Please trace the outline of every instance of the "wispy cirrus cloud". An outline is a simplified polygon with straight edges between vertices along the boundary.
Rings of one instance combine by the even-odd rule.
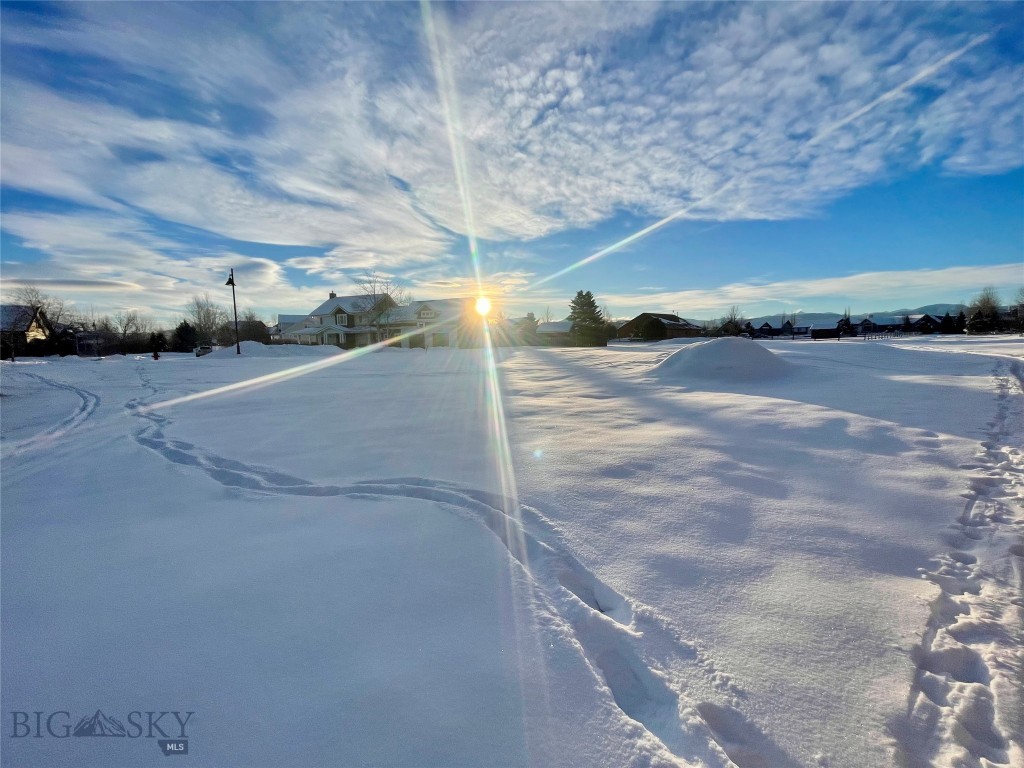
[[[720,314],[734,305],[750,307],[780,306],[797,307],[808,300],[829,303],[838,308],[862,302],[871,302],[863,311],[874,311],[901,306],[933,303],[935,296],[953,293],[965,301],[985,286],[1016,285],[1024,276],[1021,264],[1003,264],[979,267],[955,267],[940,269],[873,271],[826,278],[784,280],[760,283],[741,282],[694,290],[606,294],[602,299],[625,311],[656,311],[671,307],[685,308],[688,313],[706,316]]]
[[[59,23],[13,6],[3,7],[3,185],[86,207],[63,214],[59,231],[114,238],[121,247],[92,248],[90,265],[111,277],[138,258],[137,273],[155,283],[176,271],[187,284],[195,261],[217,256],[183,257],[190,243],[170,235],[139,240],[139,223],[145,216],[249,243],[312,247],[320,253],[281,259],[275,288],[297,296],[284,270],[300,270],[312,281],[338,283],[365,269],[461,280],[467,266],[456,250],[469,232],[451,151],[454,140],[464,154],[464,185],[477,235],[497,249],[526,252],[532,239],[596,225],[623,210],[649,220],[677,216],[725,221],[806,217],[847,192],[931,165],[958,174],[994,174],[1022,165],[1024,111],[1015,85],[1024,80],[1024,66],[1009,41],[1018,29],[1000,6],[974,6],[938,16],[917,6],[868,4],[600,4],[438,5],[440,43],[458,102],[458,126],[443,111],[418,8],[402,4],[258,5],[79,4],[58,9]],[[48,256],[50,268],[75,271],[81,251],[71,240],[43,236],[17,216],[32,210],[5,214],[2,227]],[[59,72],[48,57],[67,57]]]

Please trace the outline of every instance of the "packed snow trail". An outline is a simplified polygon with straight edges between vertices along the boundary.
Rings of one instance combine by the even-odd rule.
[[[424,478],[396,478],[360,481],[349,485],[321,485],[265,467],[252,466],[216,455],[187,442],[168,439],[163,431],[174,422],[160,410],[148,410],[140,399],[128,401],[126,409],[147,423],[134,433],[136,441],[174,463],[197,468],[225,487],[275,495],[363,498],[403,498],[433,501],[483,525],[497,538],[543,592],[542,602],[570,626],[595,674],[604,682],[622,712],[648,730],[674,755],[706,765],[732,764],[740,768],[788,768],[798,764],[728,702],[729,697],[742,696],[726,675],[721,675],[705,652],[682,640],[680,633],[648,606],[633,604],[599,579],[567,551],[554,526],[536,509],[489,492],[462,487],[457,484]],[[673,684],[669,667],[680,664],[696,665],[722,695],[722,703],[688,701]],[[137,370],[144,386],[158,395],[142,366]],[[645,661],[646,654],[652,654],[660,663]]]
[[[100,397],[94,393],[77,386],[52,380],[44,376],[26,371],[21,367],[12,369],[18,374],[40,382],[47,386],[73,393],[79,398],[80,403],[73,413],[56,424],[32,437],[4,447],[4,454],[11,456],[51,445],[65,436],[69,432],[79,427],[92,417],[101,402]],[[4,373],[9,373],[12,368],[7,368]]]
[[[1024,765],[1024,597],[1024,374],[1024,365],[1020,361],[1001,359],[993,367],[996,408],[975,460],[960,467],[970,473],[963,512],[946,537],[952,550],[936,558],[938,566],[921,574],[942,590],[931,604],[931,615],[920,646],[914,657],[917,669],[905,716],[893,724],[900,764],[913,768],[947,764],[975,768]]]

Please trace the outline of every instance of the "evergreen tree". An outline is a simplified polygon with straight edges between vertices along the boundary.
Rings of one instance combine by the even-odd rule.
[[[950,334],[955,333],[955,322],[948,312],[946,312],[940,323],[939,332],[943,334]]]
[[[965,332],[967,324],[967,320],[965,312],[961,310],[956,318],[954,326],[954,332],[960,334]]]
[[[176,328],[172,336],[171,347],[174,352],[191,352],[197,345],[197,331],[189,324],[187,320],[183,320]]]
[[[605,320],[591,291],[579,290],[570,304],[570,310],[569,319],[572,323],[573,332],[579,346],[604,346],[608,342],[605,330]]]
[[[844,336],[849,336],[853,335],[852,323],[848,317],[843,317],[837,323],[837,335],[840,339]]]
[[[163,332],[155,332],[150,334],[149,338],[151,351],[161,353],[166,351],[168,347],[167,340]]]
[[[536,345],[538,342],[537,332],[538,322],[533,312],[529,312],[520,325],[520,339],[522,344],[529,345]]]
[[[993,328],[990,318],[983,311],[979,310],[972,315],[967,324],[967,331],[971,334],[981,334],[991,332]]]

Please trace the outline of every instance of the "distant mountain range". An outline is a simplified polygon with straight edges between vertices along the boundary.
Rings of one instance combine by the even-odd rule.
[[[966,305],[960,304],[933,304],[911,309],[906,308],[858,314],[851,313],[851,319],[853,323],[859,322],[870,315],[877,316],[901,317],[905,315],[929,314],[941,318],[947,311],[954,318]],[[805,312],[786,314],[787,318],[791,319],[796,315],[795,324],[834,328],[837,322],[843,317],[843,313],[825,312],[821,313]],[[781,313],[751,318],[747,320],[755,327],[767,322],[776,327],[781,325]]]

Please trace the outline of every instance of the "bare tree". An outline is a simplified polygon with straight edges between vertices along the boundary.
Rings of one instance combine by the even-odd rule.
[[[11,297],[14,304],[27,306],[33,309],[42,309],[51,325],[55,327],[61,322],[65,312],[65,300],[43,293],[37,286],[30,284],[23,284],[14,289],[11,293]]]
[[[225,309],[213,302],[207,293],[193,297],[185,306],[185,311],[191,325],[195,330],[197,343],[201,345],[212,344],[220,328],[228,319],[228,314]]]
[[[733,305],[725,316],[723,316],[719,322],[719,329],[722,334],[736,336],[744,331],[745,318],[737,305]]]
[[[994,287],[989,286],[982,289],[982,291],[971,300],[969,307],[968,316],[972,315],[977,312],[981,312],[983,316],[992,316],[997,314],[1000,306],[1000,299],[996,290]]]
[[[552,322],[552,316],[550,306],[546,306],[545,312],[541,319],[541,322],[548,323]]]
[[[238,327],[238,337],[240,342],[249,341],[254,341],[264,344],[270,343],[270,333],[268,327],[253,308],[249,308],[240,313]],[[234,323],[229,319],[222,327],[221,336],[233,339],[235,331]]]
[[[140,325],[139,316],[137,312],[133,310],[131,311],[116,313],[112,319],[115,331],[118,338],[119,348],[122,355],[126,354],[127,345],[129,338],[140,332]]]
[[[397,283],[393,277],[379,273],[367,271],[356,282],[362,297],[359,310],[368,317],[366,324],[373,328],[378,341],[390,338],[397,307],[410,303],[413,299],[408,290]]]
[[[992,286],[983,288],[981,292],[972,298],[966,313],[968,320],[968,330],[972,333],[981,333],[1002,330],[1002,320],[1000,314],[1000,299],[996,290]]]

